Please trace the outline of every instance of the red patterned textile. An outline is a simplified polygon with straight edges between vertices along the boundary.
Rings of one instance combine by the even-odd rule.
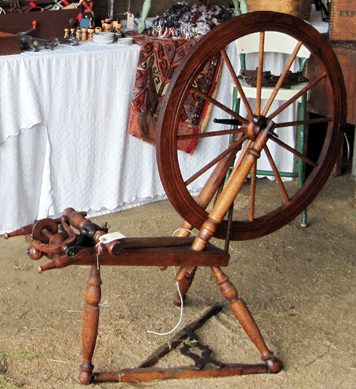
[[[141,48],[135,83],[134,94],[130,115],[128,133],[151,144],[155,144],[158,117],[161,109],[164,96],[174,73],[187,53],[197,44],[198,39],[168,39],[142,35],[137,35],[132,38]],[[207,114],[208,104],[203,99],[191,92],[187,97],[179,128],[179,135],[203,132],[202,121]],[[206,65],[196,80],[197,87],[202,91],[210,95],[215,88],[221,64],[220,54]],[[178,148],[190,154],[194,152],[197,145],[197,140],[178,141]]]

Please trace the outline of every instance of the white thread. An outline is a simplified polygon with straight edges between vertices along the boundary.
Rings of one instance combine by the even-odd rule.
[[[181,304],[180,313],[180,319],[177,325],[170,331],[166,333],[159,333],[151,331],[147,331],[147,333],[148,333],[160,336],[164,336],[172,334],[181,324],[182,323],[183,315],[184,303],[179,286],[179,283],[176,281],[177,288],[180,299]],[[185,231],[190,233],[188,234],[192,234],[192,231],[186,228],[180,228],[176,230],[175,230],[172,235],[174,237],[176,233],[180,231]],[[176,278],[176,276],[175,267],[173,267],[173,270]]]
[[[180,311],[180,317],[179,321],[175,327],[170,331],[165,333],[159,333],[152,331],[147,331],[147,333],[153,334],[159,336],[166,336],[171,334],[177,329],[178,329],[182,322],[183,317],[183,313],[184,303],[183,298],[180,291],[179,284],[176,280],[176,282],[177,288],[180,299],[181,304]],[[175,236],[176,233],[181,230],[188,231],[190,234],[191,232],[191,231],[187,229],[183,228],[180,228],[173,232],[172,236]],[[175,267],[173,267],[173,271],[176,278],[176,276]]]
[[[189,232],[189,234],[193,236],[197,236],[197,235],[192,233],[192,230],[187,229],[189,228],[184,228],[182,227],[177,229],[173,232],[172,236],[175,236],[176,233],[180,231],[184,231]]]
[[[350,159],[350,144],[347,136],[345,132],[344,134],[344,137],[347,148],[347,159]]]
[[[192,231],[186,228],[182,228],[184,227],[180,228],[174,231],[172,235],[174,237],[177,232],[182,231],[189,232],[190,235],[191,233],[194,237],[196,235],[192,234]]]
[[[176,282],[177,287],[180,298],[181,304],[180,313],[180,317],[179,321],[175,327],[170,331],[165,333],[159,333],[151,331],[147,331],[147,333],[153,334],[159,336],[166,336],[171,334],[178,329],[182,322],[183,316],[183,298],[180,291],[179,284],[180,283]],[[176,277],[175,268],[176,267],[173,267],[173,270]]]

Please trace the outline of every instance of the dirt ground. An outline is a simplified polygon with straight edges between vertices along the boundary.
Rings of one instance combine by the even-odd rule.
[[[161,381],[135,387],[170,388],[199,388],[290,389],[301,388],[350,389],[356,387],[356,231],[356,210],[354,206],[355,184],[349,173],[337,178],[332,178],[308,210],[309,228],[301,228],[298,219],[276,232],[258,240],[231,243],[231,260],[226,272],[251,311],[269,347],[283,361],[284,369],[277,375],[267,374],[214,379]],[[36,266],[46,263],[45,259],[35,262],[30,260],[25,253],[27,246],[22,236],[5,241],[0,237],[0,264],[0,388],[48,389],[79,388],[78,374],[81,361],[81,330],[84,295],[89,268],[74,266],[37,274]],[[102,293],[99,335],[93,361],[97,372],[137,366],[168,338],[147,334],[148,330],[166,332],[173,328],[179,320],[179,310],[171,304],[176,287],[172,267],[163,272],[156,268],[102,267]],[[214,356],[223,363],[260,363],[260,354],[240,327],[220,292],[210,269],[203,268],[198,271],[184,310],[183,326],[197,319],[216,302],[224,303],[223,311],[209,320],[197,333],[202,343],[207,344],[214,350]],[[128,236],[169,236],[180,224],[180,219],[167,200],[92,220],[98,223],[108,221],[112,231],[118,230]],[[190,360],[173,351],[160,362],[161,366],[170,367],[191,364]],[[105,389],[128,387],[120,383],[104,383],[91,386]],[[273,199],[273,183],[266,195],[268,199]]]

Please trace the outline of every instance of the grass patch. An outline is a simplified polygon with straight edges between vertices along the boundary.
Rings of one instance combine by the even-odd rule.
[[[44,355],[40,353],[33,352],[27,349],[19,349],[17,350],[8,350],[0,351],[0,388],[7,389],[18,389],[22,387],[22,385],[14,380],[10,378],[5,375],[7,369],[6,366],[7,361],[12,359],[25,360],[31,360],[39,358],[44,357]]]
[[[1,309],[1,315],[7,315],[9,311],[10,307],[10,305],[9,301],[5,298],[1,301],[3,301],[3,305]]]
[[[44,357],[44,354],[38,353],[33,352],[27,349],[20,349],[18,350],[8,350],[0,351],[0,359],[4,362],[5,362],[11,359],[30,360]]]
[[[7,389],[19,389],[23,386],[18,386],[22,384],[20,384],[13,380],[0,373],[0,388]]]

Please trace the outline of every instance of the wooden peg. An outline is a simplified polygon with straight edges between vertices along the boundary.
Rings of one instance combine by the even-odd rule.
[[[90,28],[88,29],[87,40],[89,41],[93,41],[93,35],[95,30],[93,29],[95,28]]]
[[[86,41],[87,39],[87,30],[88,32],[87,28],[82,28],[81,31],[81,39],[82,41]]]

